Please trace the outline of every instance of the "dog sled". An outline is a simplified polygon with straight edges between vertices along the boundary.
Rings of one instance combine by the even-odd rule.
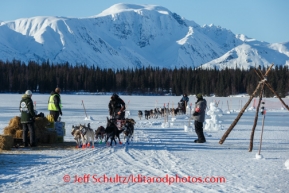
[[[123,133],[126,145],[127,144],[129,144],[129,139],[130,141],[133,137],[134,131],[134,126],[136,122],[132,119],[128,118],[122,119],[118,120],[120,119],[110,118],[112,119],[108,119],[108,123],[114,123],[114,124],[118,129],[120,133]]]
[[[82,125],[76,126],[72,125],[72,131],[71,133],[75,140],[77,149],[78,148],[90,148],[88,147],[94,148],[94,138],[102,143],[102,141],[105,137],[105,143],[108,144],[108,140],[110,139],[110,146],[112,146],[112,142],[114,141],[116,146],[116,137],[119,141],[119,144],[123,144],[122,143],[120,139],[120,135],[122,132],[124,137],[126,145],[127,144],[129,144],[129,141],[132,140],[134,132],[134,126],[136,122],[132,119],[127,118],[125,119],[120,119],[110,118],[110,120],[107,116],[107,123],[106,127],[101,126],[96,130],[95,131],[91,128],[89,123],[88,122],[88,126]]]
[[[178,102],[178,114],[185,114],[186,111],[185,110],[186,107],[184,102]]]

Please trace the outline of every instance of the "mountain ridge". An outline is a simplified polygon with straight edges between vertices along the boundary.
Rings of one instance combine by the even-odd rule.
[[[114,69],[150,67],[173,68],[189,67],[194,68],[215,68],[219,69],[230,68],[237,68],[247,69],[251,67],[260,66],[266,67],[273,63],[277,65],[289,65],[289,42],[271,44],[246,37],[242,34],[235,34],[228,30],[219,26],[211,25],[201,26],[178,15],[161,6],[155,5],[141,5],[120,3],[112,6],[99,14],[86,18],[74,18],[46,16],[18,19],[14,21],[0,22],[0,60],[6,61],[15,59],[27,62],[32,60],[40,63],[48,60],[53,63],[64,63],[68,62],[73,65],[84,64],[90,66],[94,65],[103,68],[110,68]]]

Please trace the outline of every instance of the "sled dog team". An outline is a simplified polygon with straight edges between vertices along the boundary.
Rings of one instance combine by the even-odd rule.
[[[140,120],[142,119],[143,115],[144,114],[144,118],[148,120],[149,119],[153,119],[151,118],[157,119],[159,117],[163,117],[167,114],[168,115],[175,115],[173,116],[185,114],[187,113],[183,110],[185,108],[179,105],[179,107],[175,108],[157,108],[149,110],[144,110],[144,113],[140,110],[138,112],[138,116]]]
[[[125,141],[126,139],[126,144],[129,144],[130,139],[132,141],[134,130],[134,126],[136,122],[132,119],[127,118],[123,120],[120,120],[121,124],[119,126],[117,123],[118,120],[114,119],[108,119],[107,117],[107,125],[105,129],[103,126],[99,126],[95,131],[90,127],[90,123],[89,122],[87,126],[81,124],[77,126],[72,125],[72,129],[71,133],[73,136],[78,148],[82,147],[83,148],[90,148],[88,147],[94,148],[94,142],[95,138],[101,144],[104,138],[107,145],[110,138],[110,146],[112,146],[112,142],[114,141],[116,146],[116,142],[115,137],[117,137],[121,145],[122,143],[119,136],[123,131],[124,137]]]

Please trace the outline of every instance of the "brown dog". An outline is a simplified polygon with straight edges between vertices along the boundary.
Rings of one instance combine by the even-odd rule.
[[[105,128],[103,126],[99,126],[97,129],[96,131],[95,129],[95,136],[96,140],[98,140],[101,144],[104,137],[105,133]]]

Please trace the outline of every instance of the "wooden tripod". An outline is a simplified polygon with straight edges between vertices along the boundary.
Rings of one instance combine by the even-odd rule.
[[[274,64],[272,64],[263,76],[262,72],[259,68],[257,72],[256,68],[255,71],[259,78],[261,79],[255,90],[250,97],[248,101],[244,106],[239,113],[237,117],[227,130],[222,137],[219,142],[219,144],[223,144],[226,139],[243,114],[247,107],[248,107],[252,100],[255,96],[260,88],[261,88],[259,96],[260,99],[257,106],[255,118],[251,133],[250,144],[249,148],[249,152],[251,152],[253,148],[253,143],[255,128],[257,124],[259,109],[261,102],[264,89],[265,85],[276,95],[284,106],[289,110],[289,108],[277,93],[275,92],[270,83],[267,82],[267,77]]]

